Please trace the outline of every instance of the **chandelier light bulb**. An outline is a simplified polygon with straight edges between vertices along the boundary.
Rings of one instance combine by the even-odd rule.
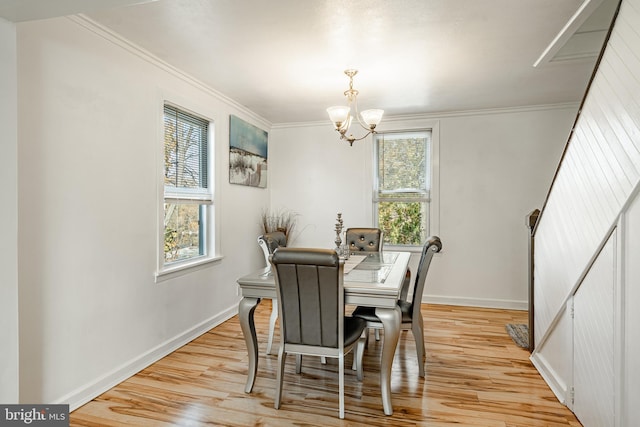
[[[336,129],[340,129],[346,123],[349,116],[350,107],[344,106],[334,106],[332,107],[326,108],[330,118]]]
[[[380,122],[382,118],[384,111],[380,109],[370,109],[361,112],[362,119],[369,127],[371,129],[375,128]]]

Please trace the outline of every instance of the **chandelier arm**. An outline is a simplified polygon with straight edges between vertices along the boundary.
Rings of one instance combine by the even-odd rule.
[[[363,118],[358,108],[357,99],[359,92],[353,88],[353,77],[357,74],[357,70],[353,69],[349,69],[344,72],[349,78],[349,89],[344,92],[348,106],[346,109],[346,118],[344,115],[344,108],[332,107],[327,110],[334,124],[335,130],[339,132],[341,140],[346,140],[351,145],[356,141],[363,140],[371,134],[378,133],[374,130],[380,121],[384,110],[365,110],[367,118]],[[357,138],[352,135],[346,136],[352,124],[354,114],[359,126],[367,133],[361,137]]]
[[[357,100],[357,96],[355,97],[354,98],[353,103],[355,111],[355,115],[358,123],[365,131],[369,131],[369,129],[362,120],[359,112]]]
[[[351,125],[352,121],[352,117],[351,113],[348,113],[346,118],[341,127],[335,130],[337,130],[342,134],[346,133],[349,129]]]
[[[354,142],[357,141],[363,140],[364,139],[371,134],[375,132],[370,131],[368,132],[363,136],[362,137],[353,139]],[[353,136],[354,135],[350,136],[353,137]]]
[[[340,138],[345,140],[352,146],[353,142],[360,141],[364,139],[370,135],[371,134],[376,134],[377,132],[373,130],[369,130],[366,134],[359,138],[354,137],[352,133],[349,137],[345,134],[347,133],[340,132],[341,135]]]

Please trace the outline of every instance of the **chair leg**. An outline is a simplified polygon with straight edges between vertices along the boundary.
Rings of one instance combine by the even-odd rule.
[[[424,339],[423,322],[420,318],[418,322],[412,322],[412,332],[414,336],[416,348],[417,356],[417,360],[419,369],[419,373],[420,377],[425,377],[425,346]]]
[[[352,368],[353,371],[357,371],[359,366],[362,364],[362,357],[363,359],[364,350],[368,348],[369,338],[369,328],[365,328],[362,334],[356,347],[356,352],[353,359]],[[358,379],[361,380],[362,374],[360,374]],[[358,350],[360,350],[360,354],[358,356]]]
[[[276,384],[277,386],[274,405],[275,409],[279,409],[281,402],[283,381],[283,377],[284,365],[286,354],[283,347],[280,347],[278,354],[278,362],[277,379]]]
[[[269,322],[269,326],[268,339],[266,353],[271,355],[272,344],[274,335],[275,327],[276,322],[278,317],[278,308],[276,299],[272,299],[272,309]]]
[[[344,420],[344,356],[342,353],[339,357],[339,418]]]
[[[363,381],[363,355],[365,347],[366,339],[364,336],[361,336],[356,346],[356,351],[354,355],[354,364],[356,365],[357,373],[357,378],[359,381]],[[364,333],[368,333],[367,332],[366,328]]]

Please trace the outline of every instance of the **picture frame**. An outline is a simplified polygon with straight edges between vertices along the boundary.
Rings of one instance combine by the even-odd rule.
[[[268,146],[268,132],[265,131],[233,115],[230,115],[229,128],[229,183],[262,188],[266,188],[267,184]]]

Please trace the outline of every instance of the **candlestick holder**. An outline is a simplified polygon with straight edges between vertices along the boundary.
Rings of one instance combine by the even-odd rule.
[[[335,225],[336,239],[335,237],[334,243],[336,244],[336,248],[335,249],[336,251],[340,256],[341,252],[341,246],[342,242],[341,235],[343,227],[343,222],[342,215],[341,213],[337,213],[337,221]]]

